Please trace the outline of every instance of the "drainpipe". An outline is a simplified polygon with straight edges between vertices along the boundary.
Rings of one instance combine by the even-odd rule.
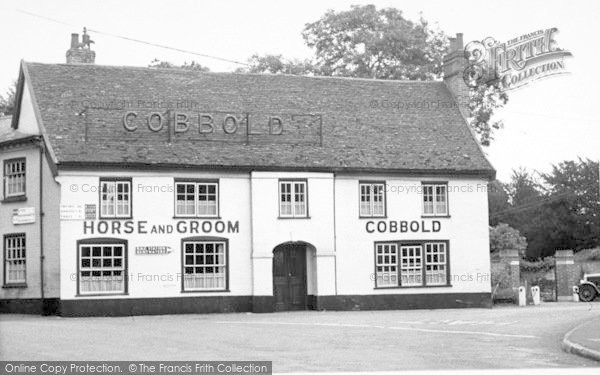
[[[255,290],[254,285],[256,268],[255,270],[254,247],[254,236],[253,219],[254,221],[253,212],[253,173],[251,170],[249,173],[249,178],[250,208],[250,244],[251,250],[250,254],[251,274],[251,290],[252,294],[251,299],[251,307],[253,313],[256,308],[254,304],[255,300]]]
[[[40,241],[40,281],[41,303],[41,311],[42,315],[45,315],[45,311],[44,276],[44,262],[43,225],[43,219],[44,215],[43,206],[43,167],[44,149],[45,151],[43,140],[40,143],[39,170],[39,219]]]
[[[337,229],[336,218],[337,214],[336,209],[336,175],[334,171],[333,176],[333,225],[334,247],[334,277],[335,295],[338,295],[338,285],[337,278],[338,280],[337,269],[337,234],[336,227]]]

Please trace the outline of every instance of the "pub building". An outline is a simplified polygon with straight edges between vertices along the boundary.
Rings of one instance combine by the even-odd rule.
[[[444,81],[421,82],[257,74],[209,73],[183,70],[97,65],[86,34],[81,44],[73,33],[66,64],[21,63],[14,115],[0,119],[0,156],[3,167],[3,187],[0,205],[0,234],[2,238],[0,311],[85,316],[297,310],[344,310],[483,307],[491,305],[487,183],[496,175],[468,126],[462,98],[468,93],[462,75],[465,65],[461,34],[452,39],[452,50],[444,60]]]

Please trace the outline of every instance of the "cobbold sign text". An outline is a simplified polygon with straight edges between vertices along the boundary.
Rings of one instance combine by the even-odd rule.
[[[322,116],[318,114],[278,114],[256,113],[229,111],[197,111],[191,112],[183,110],[141,111],[130,110],[123,113],[122,120],[123,127],[127,132],[166,133],[175,138],[182,137],[195,140],[228,141],[245,140],[290,141],[313,144],[322,142]]]

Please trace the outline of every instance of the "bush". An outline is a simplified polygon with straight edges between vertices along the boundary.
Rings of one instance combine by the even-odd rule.
[[[511,227],[507,224],[503,223],[499,223],[499,224],[490,228],[490,251],[493,253],[502,250],[518,250],[521,257],[524,255],[527,244],[526,238],[520,235],[520,232],[516,229]]]
[[[530,261],[523,259],[520,260],[520,268],[521,272],[531,272],[529,273],[547,272],[555,267],[555,259],[553,256],[549,256],[542,259],[535,261]]]
[[[596,261],[600,261],[600,248],[595,248],[597,249],[592,249],[582,250],[576,253],[575,254],[575,258],[580,262],[592,261],[592,262]]]

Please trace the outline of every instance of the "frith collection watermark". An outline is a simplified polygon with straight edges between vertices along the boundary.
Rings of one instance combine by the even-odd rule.
[[[540,29],[514,38],[502,43],[491,37],[486,38],[481,41],[472,41],[465,47],[464,54],[469,64],[464,71],[464,81],[471,87],[476,87],[483,83],[500,82],[503,90],[507,91],[517,89],[537,80],[555,75],[566,74],[565,58],[573,56],[570,51],[558,47],[555,37],[558,32],[558,28]]]

